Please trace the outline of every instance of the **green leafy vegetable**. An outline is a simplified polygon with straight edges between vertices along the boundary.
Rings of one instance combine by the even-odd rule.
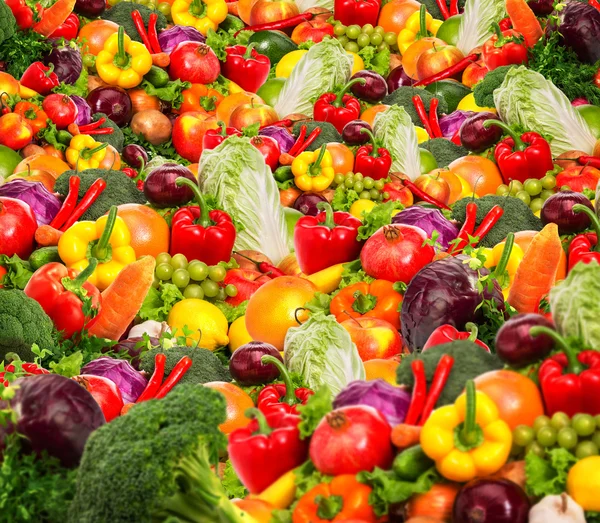
[[[0,257],[0,264],[7,272],[2,278],[0,283],[5,290],[12,289],[24,289],[33,274],[32,268],[28,261],[21,260],[18,255],[14,254],[11,258],[3,254]]]
[[[390,53],[389,47],[377,52],[377,48],[372,46],[366,46],[359,50],[358,54],[363,60],[365,65],[365,69],[372,70],[385,77],[389,74],[390,70]]]
[[[317,291],[312,299],[303,306],[312,313],[317,313],[321,312],[327,315],[330,313],[330,305],[332,298],[332,296]]]
[[[213,51],[219,60],[223,62],[226,60],[227,56],[225,49],[230,46],[235,44],[234,38],[227,32],[220,28],[216,33],[213,29],[209,29],[206,38],[206,43]]]
[[[327,385],[324,385],[317,390],[314,395],[310,396],[306,404],[298,406],[298,411],[300,414],[301,421],[299,425],[300,435],[301,439],[305,439],[311,436],[324,416],[333,410],[332,395],[331,391]]]
[[[169,102],[177,110],[183,102],[183,96],[182,94],[183,90],[190,88],[192,83],[188,82],[184,82],[177,78],[175,81],[170,81],[166,86],[158,88],[152,85],[149,81],[145,80],[141,85],[148,95],[155,96],[165,102]]]
[[[357,239],[360,240],[365,240],[369,238],[378,230],[385,225],[392,223],[393,214],[395,210],[401,210],[405,207],[401,203],[395,200],[391,200],[385,203],[375,206],[370,212],[363,213],[363,224],[359,227]]]
[[[124,137],[124,145],[134,144],[139,145],[145,149],[149,156],[150,160],[158,156],[164,157],[169,161],[173,161],[181,165],[188,165],[192,162],[187,161],[176,152],[171,139],[163,144],[155,146],[151,144],[144,138],[142,134],[136,135],[129,126],[122,129]]]
[[[237,319],[245,315],[247,306],[249,301],[247,300],[236,306],[230,305],[229,303],[222,301],[216,301],[212,303],[218,308],[219,308],[226,318],[229,324]]]
[[[175,304],[183,299],[183,295],[177,286],[171,283],[165,282],[161,282],[158,289],[153,287],[149,291],[138,314],[142,320],[153,320],[161,322],[166,320],[170,311]]]
[[[339,286],[340,289],[359,282],[365,282],[370,283],[376,279],[366,274],[362,267],[360,260],[356,260],[352,262],[349,262],[343,265],[344,269],[342,273],[342,278],[341,282]]]
[[[526,482],[525,486],[528,494],[538,497],[543,497],[549,495],[557,495],[566,491],[566,484],[568,472],[573,465],[578,461],[576,457],[567,450],[563,448],[556,448],[547,451],[545,457],[542,458],[532,452],[528,452],[525,458],[525,462]]]
[[[353,203],[360,198],[357,192],[352,189],[348,189],[342,185],[340,185],[335,189],[334,196],[331,203],[332,207],[334,211],[339,211],[348,212]]]
[[[4,41],[0,47],[0,61],[6,62],[7,66],[6,72],[18,79],[33,62],[39,61],[53,49],[50,40],[31,29],[24,31],[18,31],[10,38]]]
[[[53,146],[58,150],[63,152],[67,149],[67,145],[64,144],[58,140],[58,134],[59,132],[55,124],[49,119],[47,121],[47,126],[39,131],[37,136],[41,140]]]
[[[68,378],[79,375],[81,372],[81,368],[83,364],[83,355],[81,351],[77,351],[67,356],[63,356],[59,362],[50,362],[49,366],[53,373],[62,375]]]
[[[222,483],[223,487],[230,499],[237,498],[243,498],[248,495],[248,491],[241,482],[234,469],[230,461],[231,460],[226,460],[224,471],[223,470]]]
[[[88,74],[87,70],[84,66],[80,75],[75,84],[67,84],[63,82],[52,90],[53,93],[57,93],[64,94],[69,96],[74,95],[79,96],[85,98],[89,92],[88,85]]]

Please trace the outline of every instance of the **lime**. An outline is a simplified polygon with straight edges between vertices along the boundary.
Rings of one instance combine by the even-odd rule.
[[[458,38],[458,32],[462,15],[455,15],[445,20],[439,28],[435,36],[450,45],[456,45]]]
[[[581,105],[576,107],[576,109],[581,115],[585,120],[596,139],[600,139],[600,107],[592,105]]]
[[[420,173],[424,174],[428,173],[437,168],[438,166],[437,162],[433,154],[427,150],[419,148],[420,158]]]

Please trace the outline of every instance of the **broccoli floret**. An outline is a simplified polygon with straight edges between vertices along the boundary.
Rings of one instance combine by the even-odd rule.
[[[4,360],[7,353],[16,353],[22,361],[33,361],[34,355],[31,350],[32,344],[37,344],[40,349],[50,349],[54,346],[53,337],[53,323],[43,310],[39,303],[26,295],[23,291],[16,289],[0,291],[0,361]]]
[[[16,33],[17,27],[16,20],[11,10],[7,5],[4,0],[0,0],[0,44],[12,37]]]
[[[420,144],[420,147],[426,149],[432,153],[440,167],[446,167],[455,160],[468,155],[469,151],[463,147],[456,144],[444,138],[436,138],[427,141]]]
[[[182,346],[178,346],[167,349],[159,348],[145,352],[141,358],[140,369],[147,372],[151,375],[154,371],[155,367],[155,354],[162,353],[166,354],[165,377],[169,375],[182,357],[187,356],[192,359],[192,366],[183,376],[179,384],[202,384],[214,381],[223,381],[230,382],[232,379],[228,369],[224,367],[218,357],[213,353],[207,349]]]
[[[222,394],[209,388],[190,385],[176,387],[163,399],[144,402],[133,407],[128,413],[99,428],[88,439],[78,473],[76,494],[69,510],[69,521],[73,523],[151,523],[165,521],[244,523],[250,517],[229,501],[218,477],[210,468],[218,462],[219,454],[226,449],[226,438],[217,427],[226,420],[226,401]]]
[[[504,80],[507,73],[514,66],[501,66],[487,73],[484,78],[473,87],[474,98],[476,103],[479,107],[488,107],[493,108],[495,105],[493,96],[494,90],[500,87]]]
[[[502,216],[490,231],[479,243],[480,246],[487,247],[491,247],[503,241],[510,232],[516,232],[528,230],[540,231],[542,228],[541,220],[535,216],[527,204],[517,198],[509,196],[503,196],[489,195],[475,200],[477,207],[477,215],[476,226],[478,226],[486,215],[494,205],[499,205],[505,210]],[[466,206],[469,202],[473,201],[472,198],[465,198],[456,202],[452,207],[452,219],[453,219],[463,224],[466,214]]]
[[[307,122],[302,122],[296,123],[293,129],[293,135],[297,138],[300,132],[301,126],[305,125],[307,129],[306,136],[308,137],[313,130],[318,127],[321,128],[321,132],[316,139],[306,150],[311,151],[317,150],[324,144],[332,142],[340,143],[343,141],[341,135],[331,123],[319,121],[309,121]]]
[[[437,97],[424,89],[407,86],[402,86],[386,96],[382,102],[382,104],[403,106],[405,110],[411,118],[413,124],[423,127],[423,125],[414,106],[412,99],[414,95],[419,95],[423,101],[425,109],[429,112],[431,100],[435,97],[439,99],[438,114],[444,114],[448,112],[448,107],[446,102],[442,97]]]
[[[445,353],[452,356],[455,361],[446,384],[436,404],[437,407],[453,403],[462,392],[466,381],[486,372],[503,368],[503,364],[496,354],[489,353],[477,344],[466,340],[461,340],[432,347],[424,352],[414,353],[403,358],[397,369],[397,383],[408,387],[412,391],[414,380],[411,364],[413,360],[418,359],[423,360],[429,390],[438,362]]]
[[[80,200],[92,184],[99,178],[103,178],[106,182],[106,187],[99,197],[83,215],[81,220],[95,220],[109,211],[112,205],[120,205],[128,203],[132,203],[145,204],[146,202],[143,192],[137,189],[135,182],[124,173],[120,171],[97,169],[89,169],[79,172],[71,170],[65,172],[58,177],[54,189],[59,195],[66,196],[68,192],[70,176],[78,175],[81,179],[79,194]]]
[[[102,113],[97,113],[92,117],[92,121],[97,121],[101,118],[106,118],[106,121],[98,128],[112,128],[114,133],[108,134],[102,134],[94,135],[94,139],[99,142],[107,143],[115,148],[120,154],[124,146],[124,134],[114,121],[113,121],[106,115]]]
[[[135,10],[139,11],[144,22],[144,26],[148,28],[149,18],[152,13],[156,13],[158,16],[156,26],[159,33],[167,27],[167,21],[164,15],[160,12],[139,4],[131,2],[120,2],[105,11],[99,18],[111,21],[123,27],[126,34],[134,41],[143,42],[135,26],[131,17],[131,13]]]

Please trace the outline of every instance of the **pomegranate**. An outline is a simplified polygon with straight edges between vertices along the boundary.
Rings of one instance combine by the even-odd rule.
[[[120,391],[116,384],[111,380],[104,377],[84,374],[71,378],[87,390],[98,404],[107,422],[109,422],[120,415],[122,409],[124,404]]]
[[[216,81],[221,71],[219,60],[213,50],[208,46],[202,43],[196,42],[186,41],[178,44],[172,52],[170,58],[169,75],[172,80],[179,79],[193,83],[208,84]]]

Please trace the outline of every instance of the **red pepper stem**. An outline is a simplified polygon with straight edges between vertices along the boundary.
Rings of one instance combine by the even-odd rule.
[[[475,323],[469,322],[465,325],[465,329],[467,329],[467,331],[470,331],[470,335],[467,339],[467,341],[475,342],[477,340],[478,332],[478,327]]]
[[[217,124],[219,127],[219,135],[223,137],[227,137],[226,129],[226,125],[225,122],[221,121],[218,121]]]
[[[499,48],[503,46],[506,42],[502,30],[497,22],[492,23],[492,28],[498,40],[494,43],[494,47],[498,47]]]
[[[246,50],[242,58],[245,60],[248,60],[252,58],[252,51],[255,45],[255,43],[249,43],[246,48]]]
[[[92,249],[92,253],[93,257],[98,258],[102,260],[106,258],[108,254],[109,240],[115,225],[117,216],[117,206],[113,205],[110,209],[107,220],[105,224],[105,227],[96,246]]]
[[[514,143],[514,151],[523,151],[528,147],[522,140],[517,133],[515,133],[512,129],[502,122],[498,120],[487,120],[483,123],[483,127],[486,129],[493,125],[498,127],[502,129],[509,137],[513,139]]]
[[[257,408],[253,407],[246,410],[245,413],[245,417],[252,419],[256,419],[258,426],[258,430],[253,435],[270,435],[273,431],[269,425],[267,420],[264,414]]]
[[[284,364],[279,359],[269,355],[265,355],[261,357],[261,362],[266,365],[268,364],[272,364],[280,371],[280,376],[286,387],[286,394],[280,401],[281,403],[285,403],[289,405],[294,405],[298,403],[292,381],[288,371]]]
[[[332,103],[333,106],[338,108],[343,106],[343,97],[352,86],[358,83],[364,85],[367,81],[363,78],[355,78],[344,85],[342,89],[338,93],[336,99]]]
[[[568,361],[568,372],[575,374],[579,374],[584,370],[584,366],[579,361],[576,353],[568,344],[564,338],[555,331],[547,327],[541,326],[534,326],[529,330],[529,334],[534,337],[541,335],[546,335],[550,337],[565,355]]]
[[[501,286],[503,287],[506,268],[508,264],[512,250],[514,245],[515,237],[514,233],[510,232],[507,236],[503,250],[499,261],[494,271],[494,276]]]
[[[369,156],[377,158],[378,157],[379,157],[377,144],[375,138],[373,134],[369,129],[363,128],[359,131],[364,134],[368,134],[370,141],[372,145],[372,150]]]
[[[461,434],[461,438],[463,443],[468,446],[475,444],[477,435],[476,430],[477,426],[476,421],[476,390],[474,380],[469,380],[466,384],[466,411],[465,420]]]
[[[421,39],[427,37],[427,33],[426,12],[426,8],[425,4],[421,4],[420,11],[419,24],[420,24],[418,33],[416,39]]]
[[[331,229],[335,228],[336,224],[335,225],[334,212],[332,206],[327,202],[319,202],[317,205],[317,209],[326,212],[325,222],[321,224]]]
[[[583,213],[587,215],[590,219],[593,228],[597,236],[597,243],[590,250],[597,253],[600,249],[600,221],[596,214],[590,209],[586,206],[581,204],[577,204],[572,207],[572,211],[576,213]]]
[[[190,188],[199,207],[200,211],[200,216],[197,222],[200,225],[205,228],[213,225],[209,215],[209,211],[204,198],[200,191],[199,187],[190,180],[184,177],[178,177],[175,183],[179,187],[184,185]]]

